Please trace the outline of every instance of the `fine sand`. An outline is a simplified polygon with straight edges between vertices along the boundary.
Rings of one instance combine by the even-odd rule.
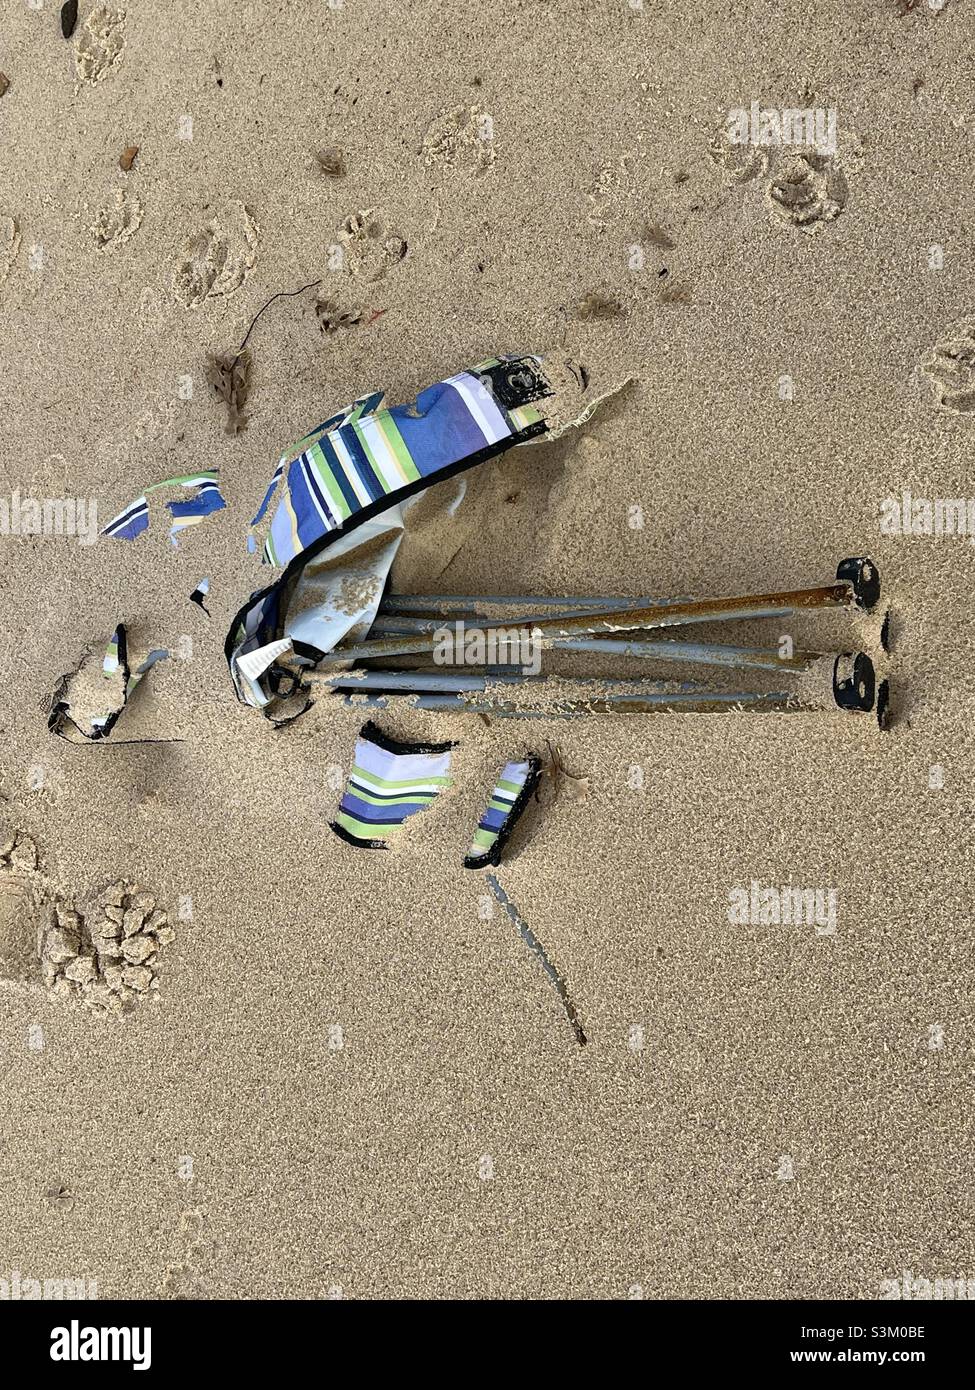
[[[66,41],[53,0],[7,0],[0,25],[0,376],[3,398],[1,497],[94,499],[102,525],[155,480],[219,466],[227,508],[170,545],[164,511],[137,542],[0,535],[0,830],[0,1034],[4,1123],[0,1155],[0,1280],[84,1277],[106,1298],[875,1298],[890,1278],[975,1278],[972,1196],[972,545],[967,537],[882,534],[883,499],[970,497],[975,365],[970,315],[974,19],[968,3],[734,3],[386,3],[91,5]],[[454,518],[429,505],[394,574],[398,589],[440,593],[731,594],[827,583],[844,555],[871,554],[882,574],[893,646],[880,649],[880,614],[805,619],[708,635],[868,651],[892,683],[892,726],[837,711],[624,716],[533,723],[392,711],[382,725],[397,736],[457,740],[453,786],[390,853],[354,851],[329,830],[362,715],[322,695],[304,718],[278,731],[236,700],[222,651],[231,616],[269,576],[242,541],[281,450],[354,397],[382,388],[391,404],[493,353],[524,349],[573,359],[595,393],[634,378],[587,426],[478,468]],[[461,859],[501,764],[552,744],[570,774],[534,805],[497,877],[566,980],[589,1042],[580,1048],[537,961]],[[123,1016],[82,1006],[84,980],[47,990],[36,946],[53,909],[64,932],[116,910],[158,917]],[[108,741],[86,747],[47,732],[51,692],[123,620],[135,655],[167,647]],[[733,147],[723,135],[729,110],[835,108],[836,153],[797,164],[792,150]],[[729,893],[752,882],[835,890],[835,927],[729,922]],[[319,288],[273,302],[254,328],[246,428],[226,434],[226,410],[207,382],[208,356],[233,352],[266,300],[318,280]],[[211,581],[207,615],[187,597],[204,575]],[[552,660],[551,675],[608,669]]]

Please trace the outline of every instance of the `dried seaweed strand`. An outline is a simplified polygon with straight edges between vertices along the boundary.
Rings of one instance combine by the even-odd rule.
[[[316,287],[322,283],[321,278],[290,292],[280,292],[270,297],[254,316],[238,349],[238,356],[243,351],[257,322],[269,306],[278,299],[285,297],[294,297],[311,288]]]
[[[495,897],[517,929],[524,942],[537,957],[559,996],[561,1000],[568,1019],[579,1045],[585,1045],[587,1041],[574,1004],[569,996],[565,983],[540,942],[522,918],[516,907],[510,900],[494,874],[488,872],[485,877]]]

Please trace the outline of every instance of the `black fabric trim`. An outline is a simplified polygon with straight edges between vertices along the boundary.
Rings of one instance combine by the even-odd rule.
[[[494,844],[487,853],[479,855],[467,854],[463,861],[463,868],[476,869],[488,866],[497,867],[500,862],[504,849],[520,818],[537,787],[541,774],[542,760],[533,754],[528,759],[530,767],[524,786],[513,803]]]
[[[317,660],[321,654],[319,649],[306,642],[300,641],[292,641],[292,650],[295,656],[300,658],[312,660]]]
[[[457,740],[438,743],[409,743],[395,740],[383,732],[371,719],[360,729],[359,737],[368,741],[394,755],[439,754],[447,752],[457,746]]]
[[[389,848],[383,840],[365,840],[357,838],[336,822],[332,822],[329,827],[337,836],[355,848],[378,849],[382,850]]]

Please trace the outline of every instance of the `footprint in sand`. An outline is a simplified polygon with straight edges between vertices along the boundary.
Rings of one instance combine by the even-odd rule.
[[[22,990],[36,988],[41,941],[51,921],[51,911],[42,877],[38,870],[38,854],[33,839],[19,832],[0,848],[0,986]]]
[[[83,83],[94,84],[106,78],[120,65],[125,45],[124,30],[125,10],[114,11],[103,5],[93,10],[85,22],[74,44],[74,53],[76,69],[79,78]]]
[[[142,201],[137,195],[120,188],[116,191],[115,202],[101,209],[88,230],[97,247],[101,249],[119,246],[130,240],[142,223],[144,209]]]
[[[11,217],[0,217],[0,288],[6,281],[20,245],[20,232],[16,221]]]
[[[239,200],[230,200],[201,231],[189,239],[181,251],[174,273],[174,290],[177,297],[186,307],[198,307],[208,300],[232,294],[241,286],[256,263],[259,228],[250,211]]]
[[[634,211],[638,195],[636,183],[637,157],[633,152],[624,152],[616,160],[605,163],[598,170],[586,194],[589,209],[587,214],[589,224],[601,233],[609,227],[630,219]]]
[[[40,946],[41,980],[53,997],[86,1006],[96,1012],[119,1016],[131,1010],[151,991],[158,988],[158,951],[176,939],[166,913],[157,909],[154,898],[135,884],[119,881],[104,889],[93,902],[81,906],[63,902],[55,903]]]
[[[767,173],[769,161],[765,149],[753,145],[733,142],[729,137],[727,130],[722,129],[713,139],[709,151],[712,160],[731,182],[738,183],[746,183]]]
[[[836,219],[845,208],[849,197],[849,189],[845,173],[835,156],[808,149],[789,154],[781,153],[773,163],[772,174],[765,187],[766,202],[777,219],[802,231],[817,231],[823,225]]]
[[[380,281],[391,268],[404,258],[407,252],[407,243],[399,234],[390,230],[372,208],[357,212],[344,220],[338,232],[338,241],[343,249],[346,268],[351,275],[369,282]]]
[[[159,1297],[172,1300],[199,1299],[207,1297],[207,1285],[203,1273],[204,1267],[212,1261],[217,1251],[217,1245],[208,1232],[208,1214],[200,1208],[186,1210],[181,1217],[179,1234],[185,1257],[179,1262],[168,1266],[158,1290]]]
[[[160,950],[176,939],[166,913],[157,909],[154,898],[131,883],[119,882],[109,886],[92,902],[80,906],[57,896],[40,870],[37,847],[29,835],[19,832],[0,846],[0,987],[23,991],[46,988],[52,998],[72,1002],[100,1013],[124,1014],[151,990],[158,988],[157,972]]]
[[[457,106],[431,121],[425,132],[419,151],[425,165],[463,168],[476,175],[483,173],[495,159],[493,119],[477,104],[469,106]]]
[[[931,377],[940,406],[953,413],[969,414],[975,412],[975,319],[967,318],[956,323],[949,334],[933,348],[921,364],[923,370]]]
[[[837,153],[829,153],[814,147],[782,145],[759,146],[734,142],[723,128],[711,142],[710,156],[729,183],[744,186],[762,180],[762,199],[774,223],[808,233],[817,232],[840,216],[849,201],[849,174],[857,170],[861,150],[854,136],[840,131]]]

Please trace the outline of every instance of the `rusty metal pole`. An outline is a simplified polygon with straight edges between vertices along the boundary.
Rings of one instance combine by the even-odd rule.
[[[858,557],[839,564],[836,583],[813,588],[753,595],[690,600],[600,613],[539,618],[528,625],[503,625],[514,642],[540,642],[545,649],[561,638],[596,637],[610,638],[621,632],[659,629],[698,623],[790,616],[798,610],[853,607],[872,608],[879,597],[879,576],[871,561]],[[357,660],[432,653],[437,645],[433,632],[374,640],[326,653],[316,665],[327,666]]]

